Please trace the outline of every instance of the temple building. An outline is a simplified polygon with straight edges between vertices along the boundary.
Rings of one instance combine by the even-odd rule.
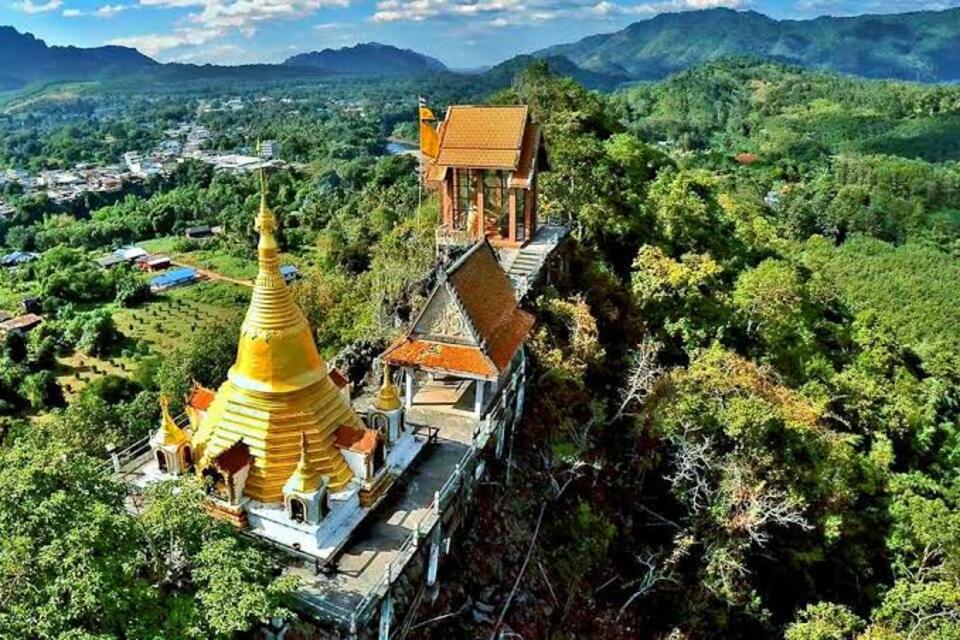
[[[527,106],[482,106],[456,105],[448,107],[444,120],[434,127],[432,111],[422,105],[420,109],[421,152],[424,182],[437,196],[441,219],[436,235],[437,254],[441,257],[452,254],[451,249],[467,247],[481,240],[488,240],[496,251],[497,258],[521,300],[537,282],[564,278],[568,269],[564,245],[571,230],[567,224],[546,222],[539,211],[538,174],[551,168],[541,126],[532,117]]]
[[[433,412],[444,406],[451,411],[467,412],[479,420],[485,414],[488,404],[517,365],[522,347],[533,325],[533,316],[520,308],[514,291],[490,243],[483,239],[440,273],[440,280],[420,314],[405,335],[383,354],[384,361],[404,370],[405,406],[409,410],[418,405],[430,407]]]
[[[510,455],[524,405],[528,372],[525,346],[535,318],[521,307],[525,294],[566,267],[563,251],[570,227],[542,221],[537,205],[537,174],[549,168],[542,132],[525,107],[452,106],[436,129],[424,117],[430,111],[421,105],[421,132],[428,161],[424,175],[434,188],[443,215],[437,233],[439,265],[436,285],[413,320],[373,363],[366,385],[356,385],[322,359],[305,316],[296,305],[279,263],[276,220],[267,203],[265,183],[258,215],[258,272],[239,338],[236,361],[217,390],[195,385],[185,399],[185,413],[174,418],[165,399],[160,424],[150,436],[111,456],[114,470],[138,490],[148,484],[192,473],[204,483],[208,512],[285,551],[284,571],[299,578],[294,604],[299,614],[349,639],[388,640],[411,622],[421,598],[438,588],[441,561],[465,525],[474,495],[491,469]]]
[[[445,119],[437,128],[438,152],[428,163],[426,182],[440,193],[442,227],[449,242],[468,243],[485,238],[497,246],[520,247],[531,240],[538,227],[537,212],[537,176],[539,171],[548,169],[547,156],[540,125],[532,121],[527,106],[507,106],[499,107],[458,105],[449,107]]]

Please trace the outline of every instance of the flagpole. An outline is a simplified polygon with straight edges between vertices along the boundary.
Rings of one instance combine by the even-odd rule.
[[[423,152],[422,139],[421,139],[418,148],[418,196],[417,219],[418,225],[420,221],[420,214],[422,207],[423,175]],[[423,97],[418,95],[417,112],[417,126],[418,136],[422,138],[422,134],[420,131],[420,127],[422,126],[420,114],[420,107],[423,102]]]

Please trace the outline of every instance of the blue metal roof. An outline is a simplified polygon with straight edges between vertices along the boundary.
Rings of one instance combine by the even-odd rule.
[[[299,271],[297,267],[293,265],[282,265],[279,270],[283,278],[288,282],[294,279],[299,275]]]
[[[187,283],[197,279],[197,270],[190,268],[179,268],[166,273],[151,279],[150,283],[151,287],[168,287]]]
[[[7,266],[17,265],[26,263],[39,259],[39,254],[20,251],[15,251],[0,258],[0,265]]]

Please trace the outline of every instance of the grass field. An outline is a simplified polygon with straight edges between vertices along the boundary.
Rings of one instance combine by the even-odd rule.
[[[143,358],[152,355],[161,357],[171,352],[186,341],[198,326],[225,323],[243,313],[249,300],[249,288],[225,282],[203,281],[195,285],[173,289],[160,294],[151,302],[135,308],[123,309],[111,305],[110,309],[118,329],[127,339],[110,356],[99,358],[76,352],[67,357],[59,358],[58,379],[68,399],[79,392],[94,379],[108,375],[132,376]]]

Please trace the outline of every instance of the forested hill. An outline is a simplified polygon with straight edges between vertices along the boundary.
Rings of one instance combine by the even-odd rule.
[[[132,48],[113,46],[90,48],[47,46],[45,42],[28,33],[22,34],[12,27],[0,26],[0,90],[14,89],[34,81],[86,79],[113,73],[137,71],[157,66],[157,62]]]
[[[403,75],[413,75],[446,70],[446,66],[440,61],[415,51],[377,43],[363,43],[338,49],[325,49],[296,55],[287,59],[283,64],[290,67],[306,67],[323,70],[328,72],[355,75],[376,75],[380,76]]]
[[[732,56],[755,56],[873,78],[892,78],[929,81],[955,81],[960,79],[960,8],[943,11],[927,11],[893,15],[867,15],[840,18],[826,17],[805,21],[778,21],[756,12],[721,9],[665,14],[633,24],[618,32],[592,36],[574,43],[556,46],[537,52],[536,57],[563,55],[586,69],[602,73],[624,73],[635,79],[657,79],[704,62]]]

